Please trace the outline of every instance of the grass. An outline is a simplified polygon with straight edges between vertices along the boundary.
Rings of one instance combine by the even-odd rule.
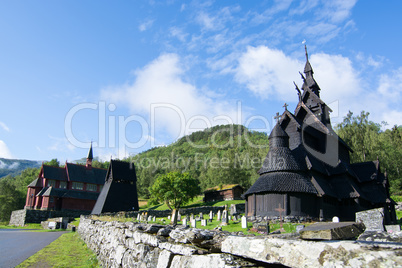
[[[11,226],[7,224],[9,223],[1,223],[0,225],[0,229],[28,229],[39,230],[43,230],[42,225],[38,223],[29,223],[22,227],[18,226]]]
[[[100,267],[96,258],[96,256],[86,245],[77,233],[71,232],[62,235],[56,240],[17,266],[18,268],[29,267]]]

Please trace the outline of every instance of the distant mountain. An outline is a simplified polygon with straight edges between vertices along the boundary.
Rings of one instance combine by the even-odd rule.
[[[14,176],[18,175],[24,170],[28,168],[37,168],[41,166],[41,161],[22,160],[18,159],[10,159],[0,158],[0,179],[8,175]]]

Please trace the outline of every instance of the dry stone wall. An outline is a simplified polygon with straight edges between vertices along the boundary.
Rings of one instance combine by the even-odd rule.
[[[286,239],[273,236],[253,236],[235,235],[220,231],[197,229],[179,226],[165,226],[161,225],[129,222],[107,222],[94,220],[89,216],[81,216],[78,232],[89,247],[97,254],[100,264],[104,267],[240,267],[370,267],[402,267],[402,245],[394,243],[384,243],[345,241],[336,241],[318,242],[301,240],[294,235]]]

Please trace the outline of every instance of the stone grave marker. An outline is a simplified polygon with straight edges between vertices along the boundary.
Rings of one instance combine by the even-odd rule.
[[[242,216],[241,221],[241,225],[243,229],[247,229],[247,218],[244,216]]]
[[[191,226],[192,228],[196,228],[197,224],[197,221],[194,219],[192,219],[191,222]]]
[[[206,219],[202,219],[201,222],[201,226],[207,226],[207,220]]]
[[[157,221],[156,220],[156,216],[153,217],[153,222]]]
[[[237,215],[237,209],[235,204],[231,204],[230,209],[230,214],[233,215]]]
[[[172,224],[176,225],[177,223],[177,210],[175,209],[173,209],[171,220],[171,224]]]
[[[190,218],[190,222],[194,219],[194,215],[195,214],[191,213]]]
[[[152,216],[148,216],[148,217],[147,221],[150,222],[152,221]]]
[[[270,233],[269,222],[267,221],[260,221],[262,222],[257,222],[253,223],[253,228],[257,230],[257,232],[265,234],[269,234]]]
[[[209,215],[209,219],[212,220],[214,216],[212,211],[210,211]]]
[[[138,213],[137,216],[137,221],[140,221],[141,217],[140,213]]]
[[[339,217],[335,216],[332,218],[332,222],[339,222]]]
[[[296,228],[296,232],[299,233],[300,233],[300,231],[306,226],[304,225],[297,225]]]
[[[219,210],[217,214],[217,220],[220,221],[221,221],[221,211]]]
[[[220,224],[224,225],[228,225],[229,222],[228,217],[228,211],[226,210],[224,210],[222,216],[222,223]]]
[[[385,228],[388,233],[392,233],[401,231],[400,225],[385,225]]]
[[[185,226],[187,226],[187,220],[185,217],[182,221],[182,225]]]
[[[49,222],[48,225],[49,229],[56,229],[56,222]]]
[[[203,214],[204,213],[200,212],[200,217],[199,215],[201,221],[203,218]]]

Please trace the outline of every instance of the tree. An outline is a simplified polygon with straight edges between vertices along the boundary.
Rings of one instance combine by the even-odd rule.
[[[58,160],[57,159],[56,157],[55,159],[53,159],[49,161],[44,163],[44,164],[49,166],[60,167],[60,164]]]
[[[179,208],[186,203],[192,200],[196,195],[200,193],[199,181],[195,179],[190,176],[189,173],[171,172],[166,174],[162,174],[157,177],[154,183],[150,188],[150,193],[153,200],[157,200],[163,202],[165,202],[170,209],[175,209]]]

